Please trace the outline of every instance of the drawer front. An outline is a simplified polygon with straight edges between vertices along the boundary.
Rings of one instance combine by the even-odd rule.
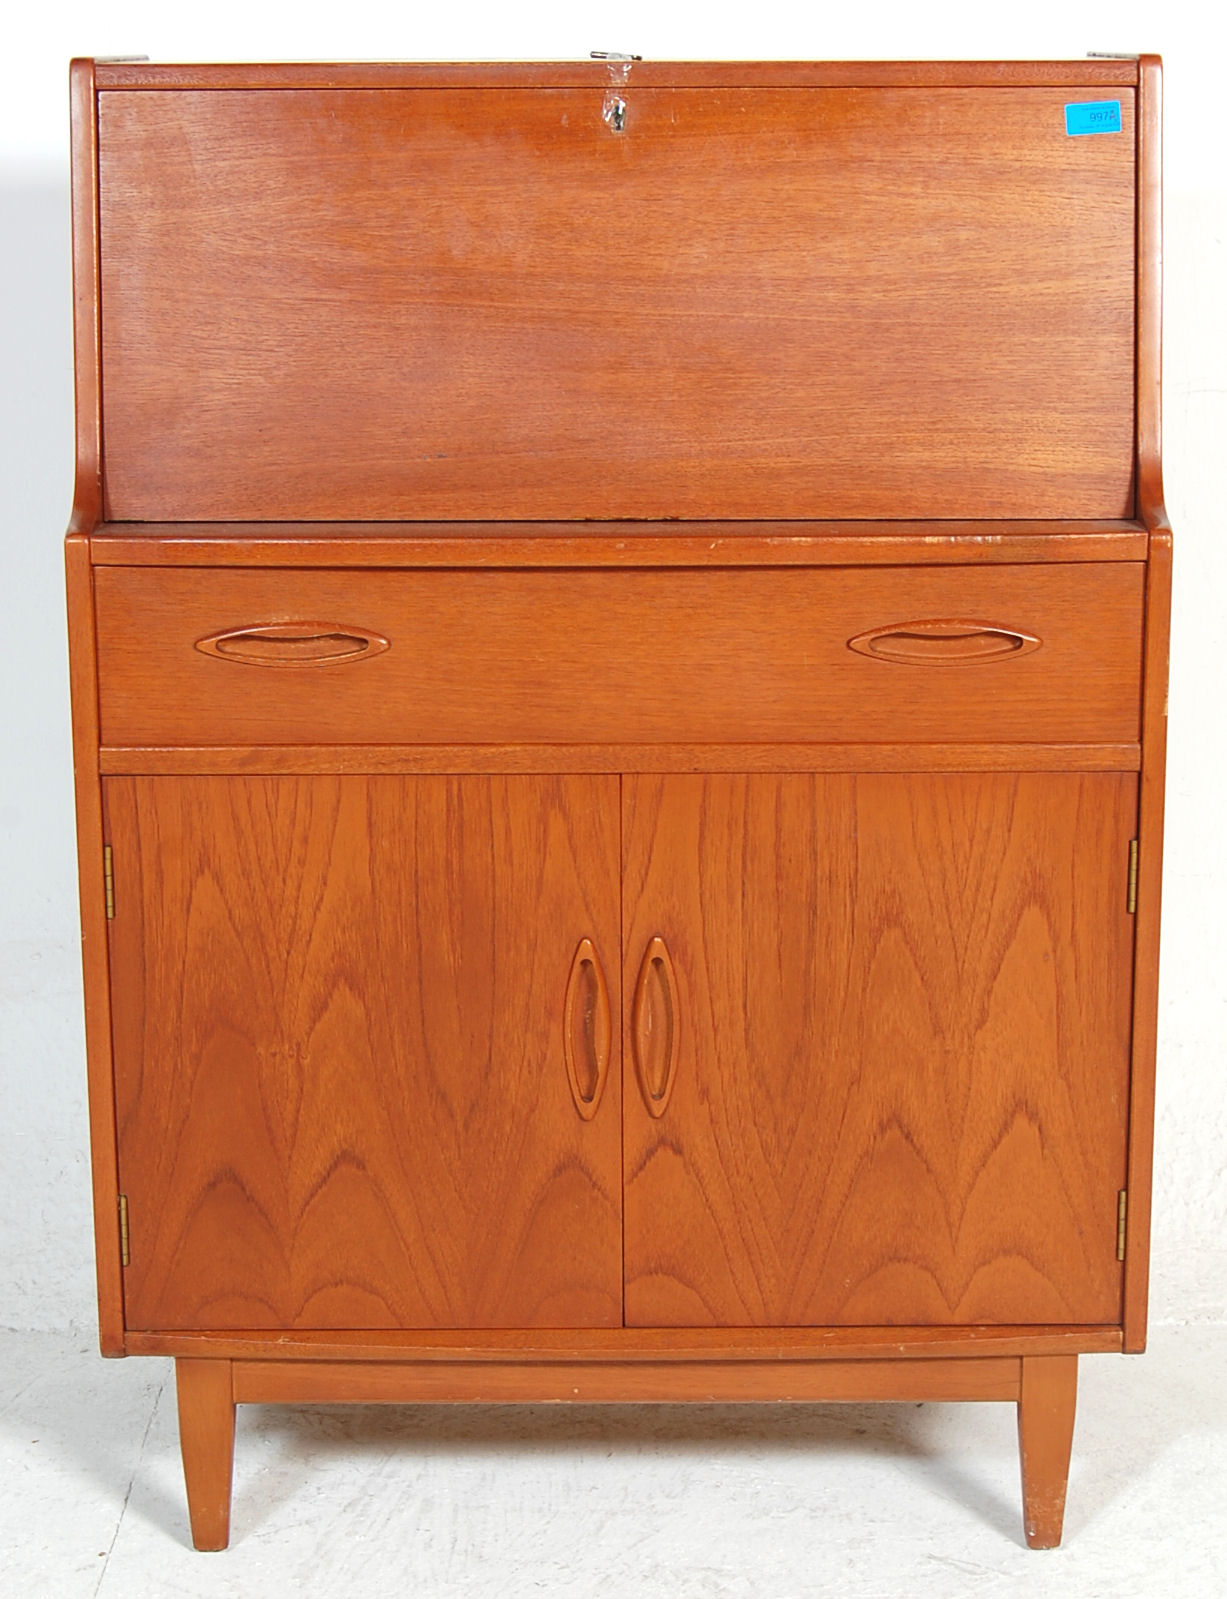
[[[102,739],[107,746],[828,742],[1132,742],[1138,738],[1144,566],[1136,563],[979,568],[402,571],[100,568],[95,575]]]

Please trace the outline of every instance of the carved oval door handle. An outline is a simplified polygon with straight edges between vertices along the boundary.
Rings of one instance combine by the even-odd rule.
[[[611,1018],[607,987],[602,966],[592,941],[585,937],[577,947],[569,974],[564,1005],[564,1055],[569,1084],[578,1114],[587,1122],[594,1118],[602,1100],[609,1069],[611,1050]]]
[[[668,1106],[675,1081],[679,1051],[677,984],[672,962],[664,939],[658,936],[651,939],[644,954],[636,985],[632,1009],[631,1033],[636,1072],[642,1096],[649,1114],[656,1118],[663,1116]]]
[[[390,641],[382,635],[361,627],[317,622],[292,622],[259,625],[226,631],[198,640],[195,647],[205,654],[243,664],[274,667],[321,666],[368,658],[390,648]]]
[[[922,620],[901,624],[895,624],[862,633],[847,641],[849,648],[870,658],[903,664],[926,665],[969,664],[1025,655],[1039,648],[1042,641],[1034,635],[1015,629],[978,621],[950,620]]]

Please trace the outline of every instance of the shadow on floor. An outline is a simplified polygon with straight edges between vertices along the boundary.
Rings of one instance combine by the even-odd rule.
[[[820,1508],[822,1476],[834,1456],[914,1463],[935,1493],[961,1504],[1011,1540],[1022,1543],[1012,1406],[995,1405],[1003,1470],[1001,1491],[992,1490],[959,1463],[959,1407],[929,1404],[788,1404],[777,1405],[641,1404],[522,1405],[254,1406],[241,1409],[238,1448],[243,1448],[243,1432],[258,1433],[278,1454],[276,1499],[269,1499],[266,1475],[247,1492],[239,1479],[235,1501],[235,1533],[254,1530],[298,1482],[305,1486],[332,1458],[384,1460],[390,1455],[404,1456],[407,1477],[423,1458],[490,1456],[539,1463],[548,1457],[581,1465],[585,1457],[623,1456],[630,1471],[635,1461],[657,1465],[674,1458],[698,1465],[706,1459],[728,1455],[782,1458],[803,1455],[815,1459],[815,1509]]]

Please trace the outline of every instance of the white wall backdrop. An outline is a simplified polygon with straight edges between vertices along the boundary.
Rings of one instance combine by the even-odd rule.
[[[1166,59],[1166,484],[1176,546],[1153,1306],[1155,1320],[1227,1320],[1227,850],[1225,835],[1227,664],[1227,533],[1223,465],[1227,450],[1227,146],[1220,84],[1224,15],[1204,4],[1042,0],[1007,10],[941,0],[836,8],[762,0],[730,6],[717,0],[619,0],[618,4],[457,0],[447,6],[219,1],[189,10],[143,0],[71,1],[10,14],[5,29],[6,87],[0,105],[0,584],[3,601],[0,659],[0,1327],[88,1331],[94,1319],[82,1032],[77,947],[61,543],[70,503],[72,456],[67,65],[72,54],[147,54],[156,60],[573,58],[596,48],[632,50],[651,58],[1065,58],[1096,50],[1158,50]]]

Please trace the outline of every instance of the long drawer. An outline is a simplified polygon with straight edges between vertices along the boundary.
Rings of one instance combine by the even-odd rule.
[[[95,587],[102,742],[109,746],[348,744],[846,742],[1129,742],[1138,738],[1144,567],[1136,562],[987,567],[587,570],[324,570],[99,568]]]

